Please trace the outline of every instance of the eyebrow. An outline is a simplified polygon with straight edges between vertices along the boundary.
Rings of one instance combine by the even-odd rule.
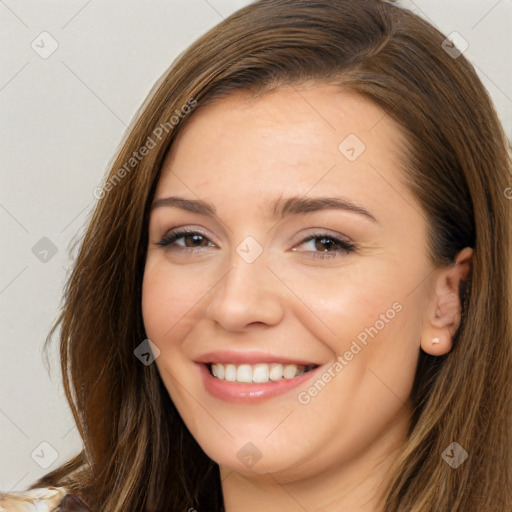
[[[308,198],[301,196],[296,196],[283,199],[281,198],[270,204],[274,219],[282,219],[288,216],[304,214],[333,209],[346,211],[359,214],[377,223],[379,222],[371,212],[347,198],[341,197],[316,197]],[[153,202],[151,206],[151,210],[162,207],[174,207],[212,217],[217,217],[217,212],[214,205],[205,201],[197,199],[188,199],[181,197],[171,196],[164,198],[158,199]]]

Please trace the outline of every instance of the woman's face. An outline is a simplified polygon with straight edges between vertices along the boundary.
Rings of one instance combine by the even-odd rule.
[[[178,138],[163,167],[150,219],[148,252],[143,284],[143,315],[148,338],[161,350],[156,363],[165,385],[182,418],[204,451],[222,466],[244,474],[276,473],[284,481],[315,474],[357,460],[383,458],[403,442],[410,416],[409,398],[417,365],[425,306],[433,291],[433,275],[426,251],[426,225],[416,201],[400,180],[401,131],[379,107],[360,96],[323,85],[300,89],[282,88],[255,99],[243,93],[234,94],[196,112]]]

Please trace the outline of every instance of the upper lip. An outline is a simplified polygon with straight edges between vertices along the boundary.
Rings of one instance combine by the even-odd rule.
[[[319,364],[312,361],[291,356],[272,354],[266,352],[250,351],[243,351],[224,350],[220,351],[214,351],[206,353],[196,358],[194,362],[207,364],[210,363],[222,363],[226,364],[230,363],[237,364],[277,363],[285,364],[308,365],[317,365]]]

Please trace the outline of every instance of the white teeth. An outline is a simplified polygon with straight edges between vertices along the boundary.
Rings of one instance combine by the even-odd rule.
[[[229,364],[225,366],[225,380],[230,381],[236,381],[237,373],[236,366],[232,364]],[[217,364],[217,368],[222,365],[221,364]]]
[[[268,382],[269,378],[269,368],[268,364],[258,364],[253,366],[252,372],[252,376],[253,382],[264,383],[264,382]]]
[[[283,375],[285,379],[291,379],[295,377],[297,372],[297,366],[294,364],[289,364],[284,367],[283,371]]]
[[[243,364],[238,366],[230,364],[215,363],[211,365],[211,372],[213,376],[219,379],[234,382],[249,383],[253,382],[262,383],[284,379],[292,379],[297,376],[302,375],[307,370],[304,365],[272,363],[273,364],[261,363],[253,365]],[[312,365],[306,368],[311,369]]]
[[[252,382],[252,369],[250,365],[246,364],[242,365],[240,365],[237,369],[237,376],[236,380],[239,382]]]
[[[283,375],[283,368],[282,364],[272,364],[270,368],[270,380],[275,381],[277,381],[281,379]]]

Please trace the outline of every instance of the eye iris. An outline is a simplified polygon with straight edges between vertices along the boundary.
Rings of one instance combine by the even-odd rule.
[[[330,238],[326,237],[319,237],[318,239],[317,237],[317,241],[315,244],[315,248],[323,252],[327,252],[329,249],[333,249],[333,245],[334,246],[338,245],[335,241]]]
[[[204,246],[205,244],[206,239],[203,235],[197,234],[189,234],[191,235],[186,235],[184,236],[185,244],[186,247],[191,247]],[[188,241],[193,241],[192,243],[188,243]]]

